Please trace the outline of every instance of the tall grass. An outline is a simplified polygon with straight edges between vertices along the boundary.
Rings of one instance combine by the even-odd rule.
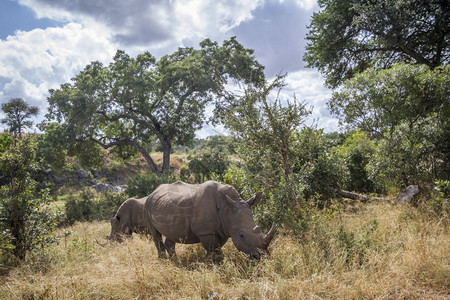
[[[222,264],[216,266],[205,259],[205,251],[198,245],[177,245],[177,259],[158,259],[153,242],[145,238],[137,236],[120,244],[109,244],[105,247],[99,246],[94,239],[102,239],[109,231],[109,224],[105,222],[77,223],[69,228],[73,233],[61,238],[61,242],[46,252],[30,256],[29,260],[0,277],[0,298],[5,299],[448,299],[450,295],[450,245],[448,220],[428,217],[414,208],[406,206],[394,206],[386,204],[370,204],[350,213],[341,212],[332,219],[323,218],[314,223],[305,235],[297,237],[281,233],[272,243],[270,257],[257,262],[250,261],[229,242],[224,247],[225,258]]]

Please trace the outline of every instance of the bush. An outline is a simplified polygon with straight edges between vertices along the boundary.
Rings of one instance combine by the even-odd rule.
[[[23,140],[19,140],[16,145],[9,150],[0,154],[0,172],[3,184],[0,189],[0,249],[7,253],[11,253],[18,259],[22,260],[26,258],[27,251],[36,250],[55,240],[52,230],[56,225],[55,213],[45,208],[50,200],[47,190],[39,191],[37,188],[37,183],[31,178],[31,174],[35,171],[36,167],[35,155],[36,151],[36,145],[30,137]],[[1,255],[0,259],[3,260],[9,255]]]
[[[206,148],[201,150],[189,163],[189,169],[190,173],[195,175],[195,181],[199,183],[208,180],[212,180],[214,176],[214,178],[221,179],[227,168],[230,163],[229,155],[227,150],[223,147],[219,147],[215,148]]]
[[[131,197],[141,198],[149,195],[160,185],[166,183],[171,183],[176,181],[174,177],[170,175],[162,175],[158,176],[153,173],[141,173],[132,179],[127,182],[128,187],[126,191],[127,195]]]
[[[78,221],[83,221],[104,220],[109,219],[112,212],[117,210],[122,203],[126,200],[127,196],[122,193],[109,192],[101,193],[96,193],[87,189],[81,192],[79,196],[71,196],[67,199],[65,207],[66,207],[66,216],[68,224],[72,224]]]
[[[8,150],[13,145],[14,141],[13,137],[8,133],[0,133],[0,153],[2,153]]]
[[[341,179],[343,186],[343,188],[347,190],[367,193],[374,192],[374,182],[369,178],[368,165],[375,151],[375,147],[374,142],[369,139],[368,135],[358,130],[354,132],[345,139],[342,145],[335,147],[333,153],[338,161],[341,168]]]
[[[438,216],[450,216],[450,180],[437,180],[436,183],[435,190],[438,194],[432,200],[426,203],[429,211]]]
[[[376,232],[379,230],[379,222],[375,219],[367,220],[356,230],[352,230],[346,225],[339,221],[335,214],[339,212],[336,207],[329,209],[322,210],[312,207],[307,207],[308,212],[304,214],[305,218],[297,221],[297,223],[292,225],[294,235],[298,236],[299,243],[305,247],[304,254],[308,260],[314,260],[325,265],[343,266],[347,269],[358,268],[363,268],[368,262],[368,253],[379,245]]]

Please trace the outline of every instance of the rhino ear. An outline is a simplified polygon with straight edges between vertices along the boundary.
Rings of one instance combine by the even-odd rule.
[[[259,191],[261,192],[259,192],[254,195],[247,201],[245,202],[251,207],[256,206],[261,200],[263,192]]]
[[[232,199],[232,198],[225,194],[228,205],[234,210],[235,209],[238,207],[238,202]]]

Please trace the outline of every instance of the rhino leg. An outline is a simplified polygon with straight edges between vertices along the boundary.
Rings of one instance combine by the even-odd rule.
[[[215,263],[220,263],[223,259],[223,254],[221,249],[227,240],[228,239],[221,239],[215,234],[209,234],[211,235],[207,235],[200,237],[200,240],[204,248],[206,249],[207,253],[207,257],[212,259]]]
[[[162,240],[162,236],[160,232],[157,231],[154,227],[150,227],[149,230],[154,242],[158,252],[158,257],[161,258],[165,258],[165,254],[166,248]]]
[[[173,257],[175,254],[175,245],[176,243],[166,238],[164,244],[167,251],[169,255],[169,257]]]

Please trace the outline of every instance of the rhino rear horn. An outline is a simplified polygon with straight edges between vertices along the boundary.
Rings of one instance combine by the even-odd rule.
[[[233,199],[227,195],[226,196],[225,194],[228,205],[230,205],[230,207],[234,210],[238,208],[238,204],[239,202]]]
[[[259,192],[254,195],[248,200],[245,202],[251,207],[256,206],[261,200],[263,192],[259,191],[261,192]]]
[[[276,227],[274,223],[273,223],[270,230],[269,231],[263,238],[262,241],[262,247],[263,249],[267,249],[270,243],[274,237],[275,235]]]

